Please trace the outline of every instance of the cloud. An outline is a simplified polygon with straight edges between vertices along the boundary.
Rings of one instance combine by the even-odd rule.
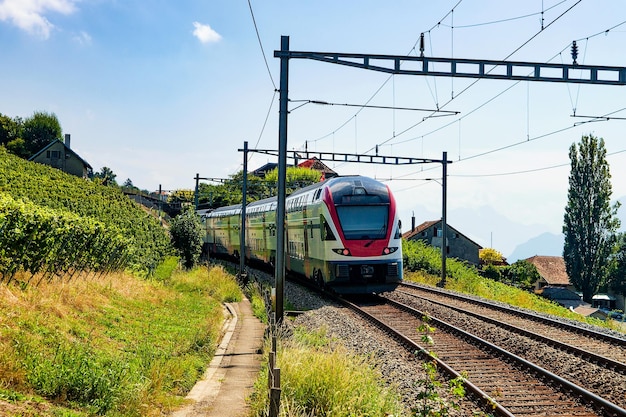
[[[49,12],[54,12],[68,15],[75,11],[75,4],[77,0],[5,0],[0,3],[0,21],[7,21],[24,30],[43,39],[48,39],[54,26],[44,15]]]
[[[77,43],[82,46],[86,46],[91,45],[92,41],[92,40],[91,36],[85,31],[81,31],[73,35],[72,39]]]
[[[212,43],[220,41],[222,37],[214,30],[207,24],[202,24],[198,22],[193,22],[194,28],[193,35],[197,38],[203,43]]]

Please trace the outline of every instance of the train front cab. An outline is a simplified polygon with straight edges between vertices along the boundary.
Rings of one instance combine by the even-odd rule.
[[[387,186],[371,179],[359,177],[330,185],[323,197],[326,203],[328,220],[322,217],[320,228],[327,251],[325,270],[327,285],[340,293],[362,293],[392,291],[402,280],[403,274],[400,224],[396,211],[395,201]]]

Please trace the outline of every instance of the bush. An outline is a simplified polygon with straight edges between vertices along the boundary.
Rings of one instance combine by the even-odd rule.
[[[173,247],[178,251],[183,260],[183,264],[186,269],[190,269],[194,267],[200,258],[203,243],[202,239],[203,229],[200,220],[193,209],[189,208],[184,211],[172,220],[170,231],[171,237]]]

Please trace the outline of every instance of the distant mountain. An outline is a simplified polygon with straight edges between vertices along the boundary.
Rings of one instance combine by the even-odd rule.
[[[564,236],[561,234],[555,234],[546,232],[529,240],[528,241],[517,246],[513,252],[507,258],[508,263],[512,263],[520,259],[525,259],[536,255],[547,256],[563,256]]]

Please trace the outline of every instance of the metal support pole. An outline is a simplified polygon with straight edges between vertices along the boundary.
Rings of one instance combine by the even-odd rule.
[[[199,178],[199,173],[197,173],[195,179],[194,199],[194,206],[196,211],[198,209],[199,201],[199,182],[200,176]]]
[[[441,279],[439,285],[440,287],[445,288],[447,271],[446,270],[447,248],[447,152],[444,151],[442,158],[442,242],[441,255],[442,259],[441,274]]]
[[[162,200],[162,186],[160,183],[159,186],[158,197],[159,201],[158,208],[159,212],[158,216],[160,221],[162,217],[162,205],[163,207]]]
[[[243,157],[243,174],[242,197],[241,219],[240,236],[240,256],[239,277],[239,281],[245,284],[247,280],[247,274],[245,270],[245,259],[246,253],[245,249],[246,223],[247,188],[247,169],[248,147],[248,142],[244,140]]]
[[[278,196],[276,220],[277,242],[276,253],[275,276],[276,298],[276,321],[281,324],[283,317],[283,311],[285,272],[285,237],[286,185],[287,135],[288,113],[288,83],[289,57],[285,55],[280,58],[280,83],[279,106],[279,147],[278,170]],[[289,36],[281,36],[281,52],[289,52]]]

